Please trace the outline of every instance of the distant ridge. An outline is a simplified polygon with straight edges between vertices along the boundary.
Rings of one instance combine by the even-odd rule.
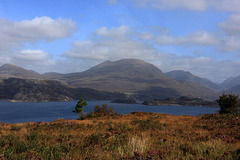
[[[11,77],[19,77],[23,78],[36,79],[40,79],[41,77],[41,75],[34,71],[28,70],[18,66],[11,64],[5,64],[0,67],[0,74],[5,75],[5,76],[8,75]]]
[[[217,91],[221,91],[224,89],[221,86],[205,78],[201,78],[192,74],[192,73],[186,71],[180,70],[173,70],[175,71],[171,71],[164,74],[167,76],[167,77],[175,79],[179,81],[184,81],[196,83],[212,89]]]
[[[234,87],[238,85],[240,85],[240,75],[238,76],[229,78],[222,83],[221,86],[227,89],[233,88]]]

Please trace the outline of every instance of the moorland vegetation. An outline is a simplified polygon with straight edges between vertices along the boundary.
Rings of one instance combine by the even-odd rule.
[[[29,123],[19,123],[13,124],[1,123],[0,128],[0,159],[56,159],[117,159],[121,160],[132,159],[140,159],[144,160],[157,159],[227,159],[240,159],[240,122],[239,115],[221,114],[209,114],[195,117],[193,116],[178,116],[156,113],[134,112],[127,115],[114,114],[113,110],[106,105],[102,106],[96,106],[94,110],[91,114],[83,116],[80,120],[67,120],[61,119],[48,123],[35,122]]]
[[[240,114],[237,112],[232,115],[232,111],[223,113],[208,114],[197,116],[177,116],[157,113],[135,112],[125,115],[115,113],[112,107],[105,105],[99,106],[98,104],[90,114],[80,114],[79,120],[67,120],[61,119],[48,123],[37,122],[9,124],[5,123],[0,123],[0,159],[4,160],[27,159],[36,159],[41,160],[50,159],[103,159],[136,160],[171,159],[182,159],[187,160],[191,159],[208,160],[228,159],[233,160],[240,159]],[[229,106],[228,100],[233,97],[227,95],[220,97],[218,102],[222,104],[221,110]],[[83,98],[76,104],[75,113],[83,113],[86,104]]]

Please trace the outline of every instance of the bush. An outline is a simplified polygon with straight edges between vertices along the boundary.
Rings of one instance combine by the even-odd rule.
[[[110,114],[114,113],[114,111],[112,107],[110,105],[109,108],[107,104],[103,104],[102,107],[98,105],[97,104],[94,108],[94,113],[97,114]]]
[[[77,103],[75,108],[73,112],[76,112],[80,119],[85,113],[84,112],[84,107],[87,106],[87,103],[82,97],[79,102],[78,100],[78,103]]]
[[[239,110],[239,105],[238,96],[236,95],[230,94],[226,95],[228,94],[222,94],[217,101],[218,105],[219,103],[220,109],[219,113],[222,114],[238,114]]]

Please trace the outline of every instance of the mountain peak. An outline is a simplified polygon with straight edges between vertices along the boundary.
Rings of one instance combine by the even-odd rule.
[[[3,69],[12,68],[23,68],[16,65],[8,63],[5,64],[3,64],[0,68],[5,68]]]
[[[5,64],[1,66],[0,69],[0,74],[10,75],[13,76],[27,78],[40,78],[40,74],[37,73],[37,72],[25,69],[19,66],[11,64]]]
[[[153,65],[142,60],[136,59],[120,59],[122,60],[112,61],[107,61],[95,66],[86,71],[85,73],[104,74],[104,75],[109,74],[107,75],[117,76],[122,77],[120,76],[137,77],[141,77],[145,79],[147,79],[163,77],[164,75],[160,69]]]

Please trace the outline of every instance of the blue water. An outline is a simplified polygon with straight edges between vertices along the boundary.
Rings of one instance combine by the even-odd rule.
[[[14,123],[29,122],[48,122],[53,121],[59,118],[70,119],[77,119],[76,114],[72,112],[77,102],[78,101],[60,102],[50,102],[32,103],[14,102],[14,103],[6,101],[0,101],[0,122]],[[115,112],[120,113],[127,114],[135,111],[152,112],[163,113],[175,115],[191,115],[195,116],[200,114],[213,113],[217,112],[220,108],[202,107],[180,106],[148,106],[140,104],[120,104],[112,103],[109,101],[88,101],[88,106],[85,107],[85,112],[90,113],[93,109],[95,105],[107,104],[113,107]]]

